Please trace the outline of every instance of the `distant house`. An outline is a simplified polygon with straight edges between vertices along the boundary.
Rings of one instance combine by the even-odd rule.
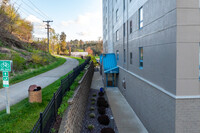
[[[71,56],[75,57],[79,57],[84,56],[82,57],[88,56],[88,52],[71,52]]]

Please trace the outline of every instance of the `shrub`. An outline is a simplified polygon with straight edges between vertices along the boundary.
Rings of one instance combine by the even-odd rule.
[[[90,107],[91,112],[92,111],[96,109],[94,107]]]
[[[93,113],[91,113],[89,114],[90,118],[95,118],[95,114]]]
[[[98,117],[98,122],[103,125],[109,125],[110,121],[108,116],[106,115],[102,115]]]
[[[94,129],[95,128],[94,125],[90,124],[89,123],[88,128],[90,131]]]
[[[105,100],[98,100],[97,103],[98,108],[99,107],[103,107],[108,108],[108,106],[109,106],[107,101]]]
[[[111,128],[103,128],[101,131],[101,133],[115,133],[115,131]]]
[[[96,99],[95,98],[91,98],[91,101],[96,101]]]
[[[93,97],[96,97],[98,95],[95,93],[94,92]]]
[[[38,64],[39,64],[43,61],[42,57],[37,54],[33,53],[35,54],[32,54],[32,59],[33,63]]]
[[[99,92],[99,94],[98,92],[99,96],[103,96],[104,94],[104,92]]]
[[[14,70],[18,71],[23,70],[25,63],[25,59],[22,57],[17,53],[13,53],[12,57]]]
[[[104,97],[98,97],[98,100],[97,101],[103,100],[106,101]]]
[[[99,114],[104,115],[106,112],[106,108],[104,107],[99,107],[98,110]]]
[[[95,101],[94,101],[90,104],[94,105],[95,103]]]

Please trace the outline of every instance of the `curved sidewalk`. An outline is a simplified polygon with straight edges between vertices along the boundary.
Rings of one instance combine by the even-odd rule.
[[[63,76],[72,70],[77,66],[78,66],[79,62],[75,59],[70,59],[72,58],[63,57],[67,59],[67,61],[62,65],[54,69],[39,75],[21,82],[15,84],[10,86],[9,91],[10,106],[11,105],[13,105],[28,97],[28,90],[29,86],[35,84],[44,88],[57,80],[61,77]],[[5,101],[5,89],[1,89],[0,92],[0,110],[2,110],[6,108]]]

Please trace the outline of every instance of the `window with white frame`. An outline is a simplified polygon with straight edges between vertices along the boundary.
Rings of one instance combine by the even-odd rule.
[[[116,33],[116,41],[119,41],[119,30],[117,30]]]
[[[143,12],[143,8],[142,6],[139,10],[139,29],[143,28],[143,18],[144,20],[143,16],[144,16]]]
[[[119,9],[117,9],[116,12],[116,23],[118,21],[119,17]]]

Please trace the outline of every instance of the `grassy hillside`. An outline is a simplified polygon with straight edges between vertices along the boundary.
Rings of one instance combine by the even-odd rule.
[[[14,39],[1,39],[0,37],[0,60],[12,60],[13,62],[12,71],[10,74],[10,84],[16,83],[32,77],[52,69],[57,67],[63,64],[66,60],[62,58],[55,57],[48,53],[43,51],[37,50],[30,44],[24,42],[18,41],[17,41]],[[2,77],[2,73],[0,71],[0,89],[2,86],[2,80],[1,82]],[[19,45],[14,45],[17,44]]]

